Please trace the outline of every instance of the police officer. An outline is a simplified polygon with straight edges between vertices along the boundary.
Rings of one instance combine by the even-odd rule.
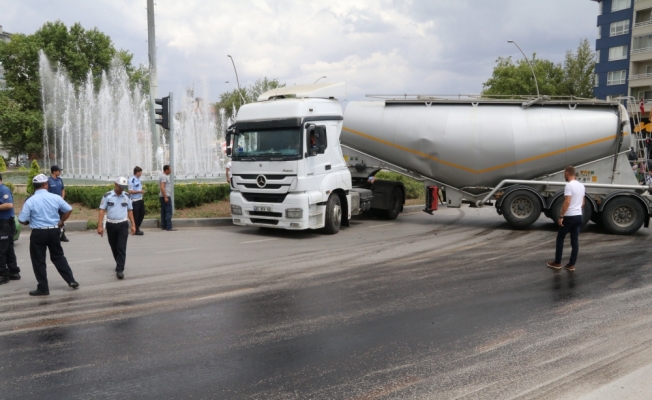
[[[75,280],[62,248],[60,239],[61,229],[64,223],[72,213],[72,207],[64,201],[61,197],[48,192],[48,177],[42,174],[33,177],[34,195],[27,199],[19,215],[19,222],[24,225],[29,224],[32,230],[30,237],[30,256],[35,276],[38,282],[37,289],[28,293],[33,296],[40,296],[49,295],[49,289],[46,270],[46,249],[50,250],[50,258],[61,276],[71,288],[76,289],[80,286]]]
[[[13,200],[12,192],[2,182],[2,176],[0,173],[0,284],[8,283],[11,280],[20,280],[20,269],[17,265],[17,261],[14,250],[13,237],[15,233],[15,226]]]
[[[107,216],[106,228],[108,239],[116,265],[116,275],[118,279],[124,279],[124,269],[126,258],[126,250],[129,231],[129,222],[131,222],[131,234],[136,234],[136,225],[133,216],[133,209],[132,202],[128,195],[127,191],[128,183],[126,177],[119,177],[115,182],[113,190],[106,193],[101,200],[98,222],[97,233],[102,237],[104,233],[103,223],[105,212]]]
[[[51,165],[51,175],[48,179],[48,191],[53,194],[57,195],[61,197],[65,200],[65,187],[62,178],[59,178],[63,170],[56,165]],[[65,234],[65,225],[61,230],[61,236],[60,240],[63,242],[69,242],[69,240]]]
[[[144,233],[140,229],[145,213],[143,195],[145,191],[139,178],[142,174],[142,169],[137,166],[134,169],[134,175],[129,179],[128,192],[133,203],[133,215],[136,226],[136,235],[143,235]]]

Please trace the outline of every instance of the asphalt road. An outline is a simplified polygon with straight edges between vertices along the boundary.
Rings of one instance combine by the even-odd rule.
[[[0,286],[0,399],[61,398],[349,399],[464,398],[645,398],[652,390],[647,382],[652,368],[652,281],[651,232],[645,228],[631,237],[605,235],[593,224],[580,237],[581,250],[576,273],[554,272],[544,266],[554,252],[555,227],[543,217],[528,231],[514,231],[491,209],[444,209],[431,216],[419,212],[400,216],[396,221],[358,220],[336,235],[229,227],[180,230],[176,232],[147,231],[144,237],[130,237],[125,280],[116,280],[108,242],[93,233],[71,233],[64,249],[81,289],[71,291],[52,266],[48,267],[51,296],[36,299],[26,294],[36,286],[28,256],[28,234],[21,237],[16,248],[24,279]]]

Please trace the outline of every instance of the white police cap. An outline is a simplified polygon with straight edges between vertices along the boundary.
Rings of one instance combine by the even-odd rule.
[[[34,183],[44,183],[48,181],[48,180],[47,176],[43,174],[39,174],[34,177],[32,181]]]
[[[128,184],[127,178],[121,176],[116,179],[115,183],[121,186],[127,186]]]

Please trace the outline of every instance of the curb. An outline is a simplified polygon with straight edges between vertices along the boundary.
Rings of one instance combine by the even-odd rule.
[[[402,212],[403,213],[410,213],[414,212],[423,211],[425,208],[425,204],[421,205],[416,205],[404,206]]]

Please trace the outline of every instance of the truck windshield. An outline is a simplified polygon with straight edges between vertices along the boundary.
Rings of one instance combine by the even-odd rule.
[[[276,129],[264,129],[244,131],[240,131],[235,135],[233,147],[233,157],[242,159],[246,158],[254,160],[269,159],[276,159],[292,160],[301,158],[302,151],[301,128],[278,128]]]

